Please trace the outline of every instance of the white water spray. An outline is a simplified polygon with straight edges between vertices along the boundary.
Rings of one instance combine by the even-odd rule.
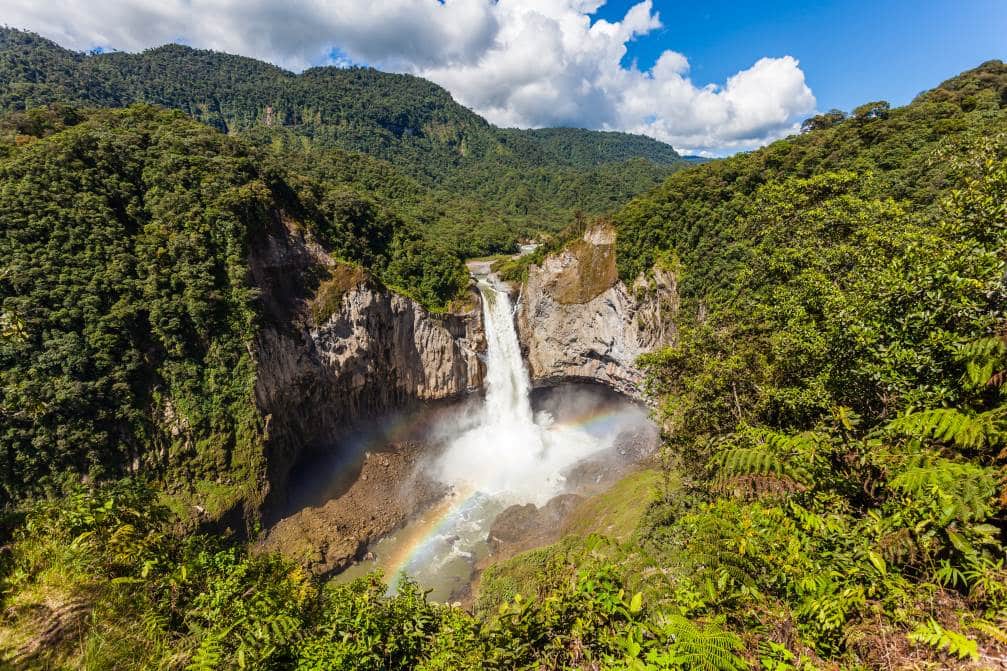
[[[485,402],[477,425],[458,435],[438,461],[436,475],[443,481],[458,487],[474,490],[508,503],[514,502],[543,504],[562,490],[564,481],[563,471],[578,461],[603,448],[603,444],[588,433],[571,428],[552,425],[552,418],[545,412],[534,418],[530,402],[530,385],[513,321],[512,307],[507,292],[494,287],[487,278],[479,280],[487,341],[487,369]]]
[[[541,506],[568,488],[565,474],[580,462],[612,446],[621,431],[646,424],[646,413],[625,401],[619,410],[610,407],[599,416],[600,405],[582,392],[571,391],[560,394],[562,402],[554,404],[559,422],[546,412],[533,413],[530,398],[530,381],[521,356],[509,295],[485,277],[479,280],[487,342],[486,395],[477,413],[446,422],[436,430],[432,441],[446,446],[429,468],[431,475],[453,489],[445,501],[424,513],[403,529],[377,543],[373,548],[378,564],[393,581],[402,570],[430,589],[433,600],[447,600],[466,590],[477,564],[489,554],[488,534],[497,515],[509,505],[531,503]],[[339,579],[350,580],[374,568],[367,561],[345,572]],[[581,413],[606,418],[597,426],[576,420]]]

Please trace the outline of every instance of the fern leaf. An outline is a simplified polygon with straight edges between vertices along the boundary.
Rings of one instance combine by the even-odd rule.
[[[714,481],[715,486],[722,490],[734,489],[741,492],[758,494],[770,492],[777,493],[807,490],[812,480],[810,474],[803,468],[793,465],[764,447],[740,447],[724,451],[714,458],[714,463],[720,471]]]
[[[973,640],[964,635],[954,631],[945,629],[931,618],[927,624],[921,624],[912,632],[907,635],[910,641],[926,645],[938,651],[944,651],[961,659],[969,658],[974,661],[979,659],[978,644]]]
[[[187,671],[214,671],[219,668],[223,655],[223,645],[221,639],[216,635],[209,635],[201,641],[190,662],[186,667]]]
[[[1003,645],[1007,645],[1007,632],[995,624],[986,620],[978,619],[970,623],[970,628],[979,632]]]
[[[737,653],[742,647],[742,641],[738,636],[713,625],[700,626],[681,615],[671,615],[664,618],[663,626],[664,632],[672,641],[670,652],[674,661],[682,667],[698,671],[744,671],[748,669],[748,663]]]
[[[988,337],[977,339],[961,346],[959,350],[959,359],[965,362],[966,369],[962,377],[962,383],[974,389],[986,386],[1001,386],[1003,375],[1003,370],[995,370],[1003,366],[1007,355],[1007,342],[1002,333]]]
[[[980,449],[1001,444],[1004,439],[1003,409],[999,408],[975,415],[970,415],[953,408],[937,408],[903,415],[890,422],[887,427],[892,431],[908,436],[931,437],[939,441],[950,443],[961,449]]]
[[[935,497],[940,501],[943,512],[942,524],[955,520],[966,521],[978,521],[986,518],[992,512],[991,501],[996,491],[996,481],[989,470],[973,463],[959,463],[949,459],[923,457],[912,463],[893,479],[890,485],[913,498],[924,499]]]

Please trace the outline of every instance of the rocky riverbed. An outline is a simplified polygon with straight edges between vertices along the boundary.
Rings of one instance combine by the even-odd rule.
[[[276,549],[299,561],[315,574],[328,575],[342,570],[364,557],[368,546],[400,526],[408,519],[445,496],[447,488],[433,480],[417,467],[424,448],[419,442],[391,443],[378,451],[365,453],[355,478],[342,490],[320,505],[307,507],[280,521],[270,529],[261,545],[265,549]]]

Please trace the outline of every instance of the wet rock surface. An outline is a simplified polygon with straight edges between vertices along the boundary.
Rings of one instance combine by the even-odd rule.
[[[446,487],[424,476],[416,466],[424,447],[420,443],[409,442],[390,445],[380,451],[366,453],[359,472],[343,491],[319,506],[306,508],[281,520],[271,528],[259,547],[279,551],[303,565],[317,575],[328,575],[344,569],[365,555],[370,544],[401,526],[409,518],[446,495]]]
[[[538,507],[533,504],[514,505],[507,508],[497,516],[489,531],[488,542],[492,553],[491,560],[495,562],[504,560],[526,550],[550,544],[560,539],[568,517],[585,498],[578,494],[561,494],[549,500],[544,506]]]

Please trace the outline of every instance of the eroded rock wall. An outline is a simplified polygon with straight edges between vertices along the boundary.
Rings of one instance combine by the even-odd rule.
[[[251,267],[266,307],[266,323],[256,341],[257,378],[254,398],[267,423],[267,457],[270,497],[282,498],[290,470],[306,450],[322,446],[356,423],[417,401],[441,400],[461,396],[481,387],[485,368],[478,355],[486,349],[477,292],[464,314],[433,314],[412,299],[393,293],[362,273],[335,261],[303,234],[280,220],[254,252]]]
[[[551,384],[566,380],[584,380],[604,384],[633,398],[642,399],[642,373],[635,362],[640,355],[659,346],[673,342],[675,337],[674,318],[678,305],[677,284],[673,272],[656,268],[639,277],[629,288],[618,277],[615,260],[615,229],[606,225],[596,225],[585,232],[583,237],[556,254],[548,256],[540,266],[531,265],[526,283],[520,289],[517,318],[519,337],[526,354],[530,374],[534,384]]]

